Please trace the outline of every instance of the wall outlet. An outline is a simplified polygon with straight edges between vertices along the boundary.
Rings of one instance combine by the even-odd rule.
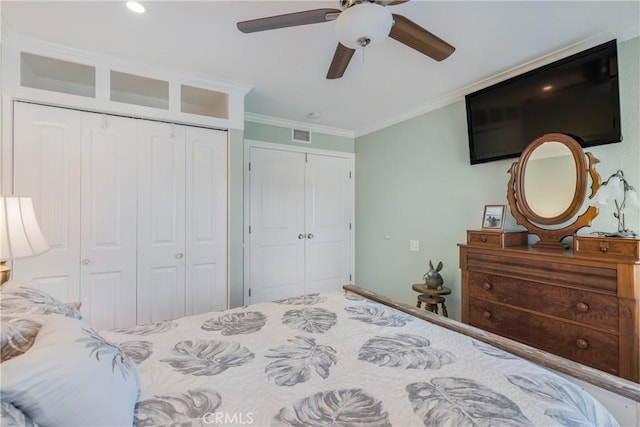
[[[417,240],[410,240],[409,249],[410,251],[415,252],[419,252],[419,241]]]

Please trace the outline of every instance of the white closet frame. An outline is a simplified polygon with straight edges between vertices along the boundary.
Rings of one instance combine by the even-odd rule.
[[[244,109],[244,97],[251,89],[251,85],[227,80],[214,80],[204,75],[173,68],[161,67],[94,52],[77,49],[23,36],[3,27],[0,66],[1,83],[0,103],[0,194],[13,194],[13,164],[14,102],[20,101],[97,113],[102,113],[227,131],[227,156],[225,160],[228,169],[231,149],[229,145],[230,129],[243,129],[245,116]],[[33,78],[60,78],[61,74],[54,70],[49,76],[47,69],[33,70],[28,69],[29,63],[25,59],[28,55],[44,58],[44,62],[76,64],[82,67],[95,70],[94,94],[81,96],[65,90],[64,85],[71,82],[63,80],[68,78],[73,79],[73,73],[65,73],[59,85],[33,84]],[[132,93],[126,93],[127,80],[131,78],[130,82],[156,80],[169,87],[165,96],[165,107],[139,101],[148,94],[137,92],[136,85],[131,85]],[[227,114],[219,114],[207,108],[211,95],[226,102]],[[227,278],[226,284],[227,294],[225,305],[229,306],[229,257],[230,249],[227,226],[226,264]],[[227,222],[229,217],[229,176],[227,172]],[[30,83],[23,73],[32,73]],[[192,95],[184,93],[186,87]],[[205,102],[197,99],[200,94]]]

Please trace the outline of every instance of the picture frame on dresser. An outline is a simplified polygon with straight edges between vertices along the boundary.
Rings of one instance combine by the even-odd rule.
[[[485,230],[501,231],[504,225],[505,205],[485,205],[484,210],[482,222],[482,229]]]

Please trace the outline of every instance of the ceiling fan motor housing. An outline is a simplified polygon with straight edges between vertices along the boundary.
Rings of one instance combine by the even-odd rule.
[[[340,14],[337,19],[335,25],[335,29],[337,37],[341,44],[351,49],[355,49],[374,45],[386,39],[390,32],[393,22],[393,18],[391,14],[384,6],[371,2],[359,2],[349,7]]]

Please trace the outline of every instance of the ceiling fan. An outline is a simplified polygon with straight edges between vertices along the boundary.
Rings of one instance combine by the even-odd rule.
[[[248,33],[332,21],[336,20],[336,33],[339,41],[326,77],[330,79],[336,79],[342,77],[356,49],[373,45],[383,40],[388,36],[438,61],[445,59],[455,51],[454,47],[402,15],[390,13],[386,7],[404,3],[410,0],[340,0],[340,4],[343,10],[328,8],[324,8],[273,16],[238,22],[237,27],[242,33]]]

